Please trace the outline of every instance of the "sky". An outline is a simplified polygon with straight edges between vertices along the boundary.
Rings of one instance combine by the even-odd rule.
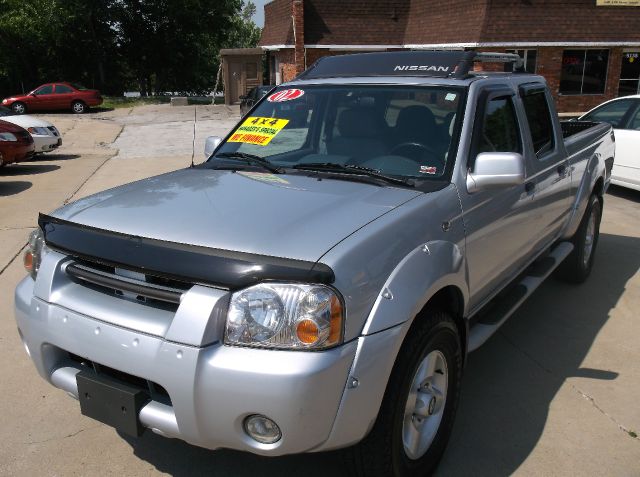
[[[264,4],[269,2],[271,0],[251,0],[256,6],[256,13],[253,18],[254,21],[261,29],[264,25]]]

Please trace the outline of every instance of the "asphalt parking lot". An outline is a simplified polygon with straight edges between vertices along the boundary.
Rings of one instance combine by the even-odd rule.
[[[570,286],[550,278],[488,343],[470,356],[463,383],[462,399],[451,442],[437,474],[444,476],[456,475],[640,475],[640,404],[640,319],[640,193],[612,187],[606,198],[599,246],[592,276],[583,286]],[[13,289],[24,275],[20,254],[28,233],[35,226],[38,211],[48,212],[72,200],[116,185],[187,166],[191,163],[195,114],[195,159],[200,162],[206,135],[224,135],[238,120],[238,111],[221,106],[175,107],[160,105],[82,115],[59,114],[42,116],[60,128],[65,142],[57,152],[0,170],[0,402],[3,407],[0,429],[0,475],[32,475],[55,476],[80,475],[209,475],[220,476],[345,475],[337,453],[270,458],[223,450],[212,452],[149,433],[134,440],[80,414],[78,403],[40,379],[21,346],[13,318]]]

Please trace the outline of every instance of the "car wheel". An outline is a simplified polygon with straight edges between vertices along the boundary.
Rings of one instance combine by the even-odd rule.
[[[565,281],[578,284],[584,282],[588,277],[592,268],[599,236],[599,230],[602,212],[602,204],[600,198],[596,195],[592,195],[579,227],[572,239],[574,245],[574,249],[560,266],[558,270],[558,277]]]
[[[87,107],[85,103],[81,101],[74,101],[72,104],[72,111],[78,114],[82,114],[87,111]]]
[[[352,474],[360,476],[387,476],[402,477],[430,475],[435,469],[443,454],[450,436],[459,399],[463,359],[459,333],[453,320],[448,313],[437,311],[416,319],[416,323],[410,329],[393,369],[377,419],[369,435],[357,445],[345,451],[346,460]]]
[[[16,114],[22,114],[26,113],[26,106],[24,103],[20,102],[14,102],[11,107],[12,111]]]

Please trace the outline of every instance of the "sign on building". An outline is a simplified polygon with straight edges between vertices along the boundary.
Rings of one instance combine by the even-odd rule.
[[[599,6],[636,6],[636,7],[640,6],[640,0],[596,0],[596,5]]]

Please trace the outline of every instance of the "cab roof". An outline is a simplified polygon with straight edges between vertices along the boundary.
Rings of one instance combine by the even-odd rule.
[[[304,80],[318,80],[331,78],[378,77],[430,78],[467,79],[473,76],[472,71],[475,62],[499,62],[505,64],[505,71],[512,73],[522,71],[523,60],[516,54],[500,53],[481,53],[474,51],[401,51],[397,52],[385,52],[367,53],[322,57],[293,81]]]

